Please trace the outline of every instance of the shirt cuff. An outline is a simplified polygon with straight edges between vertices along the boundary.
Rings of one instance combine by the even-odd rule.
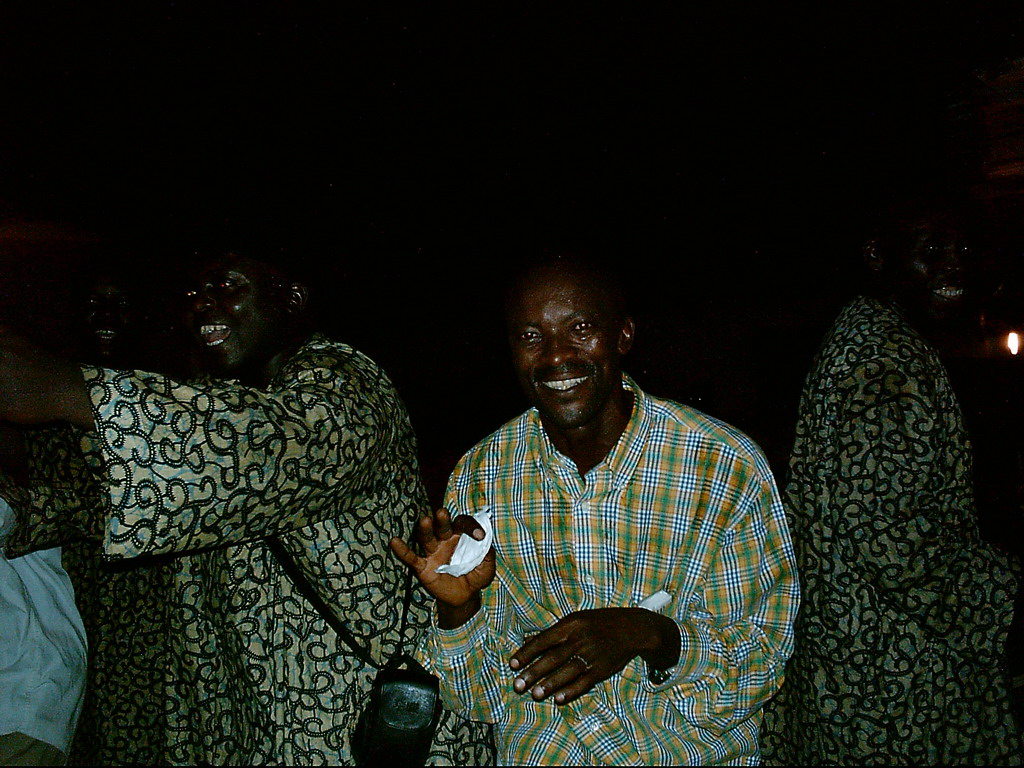
[[[477,651],[484,640],[487,629],[486,610],[482,605],[475,615],[461,626],[451,629],[440,628],[437,623],[437,612],[435,607],[432,621],[442,658],[449,658],[463,657],[469,653]]]
[[[710,659],[709,646],[709,641],[698,628],[676,622],[680,637],[680,646],[679,659],[676,665],[664,671],[660,677],[661,681],[657,683],[653,682],[645,671],[644,677],[645,685],[651,690],[658,691],[670,688],[675,685],[694,681],[702,676]]]

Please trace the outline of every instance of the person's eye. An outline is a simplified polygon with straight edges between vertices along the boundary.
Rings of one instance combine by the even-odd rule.
[[[594,325],[592,323],[583,321],[576,324],[575,323],[574,330],[578,335],[586,336],[592,333],[594,329]]]
[[[540,339],[540,334],[534,331],[524,331],[519,334],[519,341],[526,344],[532,344],[538,342]]]

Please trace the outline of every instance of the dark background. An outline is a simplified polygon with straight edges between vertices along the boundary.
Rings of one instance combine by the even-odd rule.
[[[821,336],[853,288],[848,267],[864,210],[909,182],[952,176],[977,185],[986,153],[977,103],[980,81],[1024,52],[1021,3],[1013,2],[643,3],[570,3],[124,2],[5,1],[0,14],[0,311],[58,347],[74,334],[73,288],[106,254],[129,254],[155,290],[173,285],[181,250],[223,231],[288,242],[315,275],[314,290],[328,331],[368,352],[389,370],[410,407],[434,497],[457,456],[524,406],[511,376],[495,304],[495,285],[519,256],[545,246],[594,250],[625,265],[637,300],[638,343],[628,367],[646,390],[696,405],[749,431],[781,468],[788,448],[799,388]],[[990,291],[1017,268],[1016,234],[1010,225],[987,263]],[[1018,380],[984,372],[981,363],[962,377],[1014,389]]]

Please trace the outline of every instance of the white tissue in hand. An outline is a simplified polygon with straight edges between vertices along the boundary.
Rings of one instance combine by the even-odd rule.
[[[451,575],[457,577],[467,574],[479,565],[483,560],[490,548],[493,540],[493,529],[491,519],[491,510],[489,506],[485,506],[476,514],[471,516],[479,523],[485,534],[483,540],[478,540],[468,533],[460,535],[459,540],[448,564],[438,567],[437,572]]]

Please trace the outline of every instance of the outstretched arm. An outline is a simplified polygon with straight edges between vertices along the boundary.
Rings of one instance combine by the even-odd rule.
[[[79,366],[71,361],[53,355],[7,327],[0,327],[0,419],[20,424],[36,424],[57,421],[67,422],[88,429],[94,428],[94,418],[86,386]]]

